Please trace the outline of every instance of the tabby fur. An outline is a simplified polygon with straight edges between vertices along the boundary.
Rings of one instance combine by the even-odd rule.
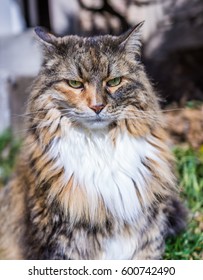
[[[44,61],[40,72],[33,85],[25,116],[27,120],[25,140],[13,178],[0,193],[0,254],[2,259],[161,259],[164,252],[165,238],[169,235],[174,235],[184,227],[184,210],[180,202],[174,174],[174,160],[167,145],[167,136],[164,130],[164,122],[156,96],[140,59],[140,25],[120,36],[102,36],[85,38],[76,36],[57,37],[36,27],[36,33],[43,47]],[[109,80],[117,77],[122,77],[120,85],[111,87],[107,86]],[[73,88],[68,84],[68,80],[83,82],[83,88]]]

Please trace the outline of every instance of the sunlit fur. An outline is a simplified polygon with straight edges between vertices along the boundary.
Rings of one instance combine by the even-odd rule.
[[[34,83],[25,115],[27,132],[14,178],[0,194],[0,253],[2,258],[25,259],[160,259],[164,251],[165,236],[178,232],[184,225],[184,211],[179,201],[173,167],[173,158],[166,144],[167,137],[164,131],[164,123],[157,99],[140,59],[139,25],[134,29],[119,37],[105,36],[86,38],[71,36],[57,38],[36,28],[44,49],[44,61],[40,72]],[[120,77],[122,82],[114,87],[108,86],[108,80]],[[74,80],[82,83],[84,87],[76,89],[69,85],[68,80]],[[98,105],[102,105],[102,112],[96,113],[93,108]]]

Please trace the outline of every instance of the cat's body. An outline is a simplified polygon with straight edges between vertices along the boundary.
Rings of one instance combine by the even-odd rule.
[[[184,225],[184,211],[179,202],[173,170],[173,159],[165,143],[166,137],[163,129],[162,118],[155,95],[142,66],[138,61],[139,49],[138,28],[121,37],[108,36],[91,38],[67,37],[58,39],[38,29],[37,33],[45,45],[46,56],[42,69],[34,85],[27,111],[29,118],[27,125],[28,130],[15,177],[0,194],[0,250],[1,258],[36,259],[158,259],[162,257],[166,235],[177,233]]]

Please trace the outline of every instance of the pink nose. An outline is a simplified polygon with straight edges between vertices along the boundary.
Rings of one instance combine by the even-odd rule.
[[[105,106],[102,104],[98,104],[100,105],[94,105],[90,106],[90,110],[91,109],[97,114],[99,114]]]

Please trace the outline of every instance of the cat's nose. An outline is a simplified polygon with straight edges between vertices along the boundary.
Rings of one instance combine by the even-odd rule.
[[[102,104],[98,104],[100,105],[94,105],[90,106],[90,110],[91,109],[97,114],[99,114],[105,106]]]

